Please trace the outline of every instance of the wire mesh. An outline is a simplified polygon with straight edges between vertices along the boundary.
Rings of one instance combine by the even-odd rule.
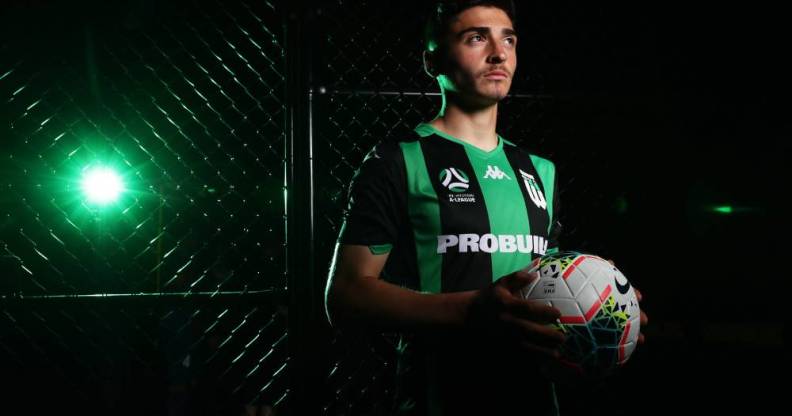
[[[19,377],[10,397],[32,408],[80,409],[85,413],[116,411],[126,414],[191,414],[242,413],[246,406],[283,407],[288,391],[287,373],[284,175],[285,153],[285,72],[282,16],[273,2],[172,2],[165,4],[143,0],[112,4],[97,3],[9,5],[5,14],[0,71],[0,112],[2,119],[0,237],[3,277],[0,282],[3,367]],[[86,174],[99,165],[114,170],[124,187],[116,200],[100,206],[86,197]]]

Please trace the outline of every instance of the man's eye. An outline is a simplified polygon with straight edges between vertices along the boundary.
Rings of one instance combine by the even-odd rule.
[[[469,40],[474,41],[483,40],[483,37],[480,35],[474,35],[470,37]]]
[[[505,39],[508,44],[514,45],[516,43],[516,39],[511,37]]]

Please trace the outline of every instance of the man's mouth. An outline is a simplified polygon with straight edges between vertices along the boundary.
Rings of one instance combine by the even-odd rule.
[[[484,74],[484,78],[496,80],[508,78],[508,74],[506,72],[497,70],[495,71],[491,71]]]

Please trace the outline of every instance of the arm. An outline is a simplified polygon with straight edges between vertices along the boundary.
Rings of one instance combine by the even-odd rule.
[[[466,313],[477,291],[471,291],[441,294],[428,294],[401,287],[378,278],[388,258],[388,254],[374,255],[367,246],[339,244],[336,248],[335,256],[326,288],[326,312],[332,325],[336,327],[372,327],[382,330],[405,330],[462,329],[466,320]]]
[[[463,292],[434,294],[421,293],[383,281],[379,277],[388,255],[373,255],[366,246],[338,244],[326,289],[325,307],[330,323],[337,328],[369,328],[377,330],[391,330],[425,332],[437,332],[461,330],[486,332],[491,335],[507,337],[527,350],[558,356],[557,349],[564,341],[563,334],[545,325],[556,321],[561,313],[555,308],[523,299],[518,291],[538,277],[536,273],[517,272],[504,277],[483,289]]]

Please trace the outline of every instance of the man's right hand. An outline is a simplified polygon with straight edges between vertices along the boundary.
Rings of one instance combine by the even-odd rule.
[[[469,328],[475,331],[481,331],[499,338],[504,338],[509,342],[514,342],[526,350],[556,358],[560,357],[558,349],[564,341],[565,337],[562,333],[547,324],[555,323],[562,315],[558,309],[539,302],[525,299],[519,291],[539,277],[537,272],[518,271],[501,278],[487,287],[479,290],[468,309],[466,323]]]

